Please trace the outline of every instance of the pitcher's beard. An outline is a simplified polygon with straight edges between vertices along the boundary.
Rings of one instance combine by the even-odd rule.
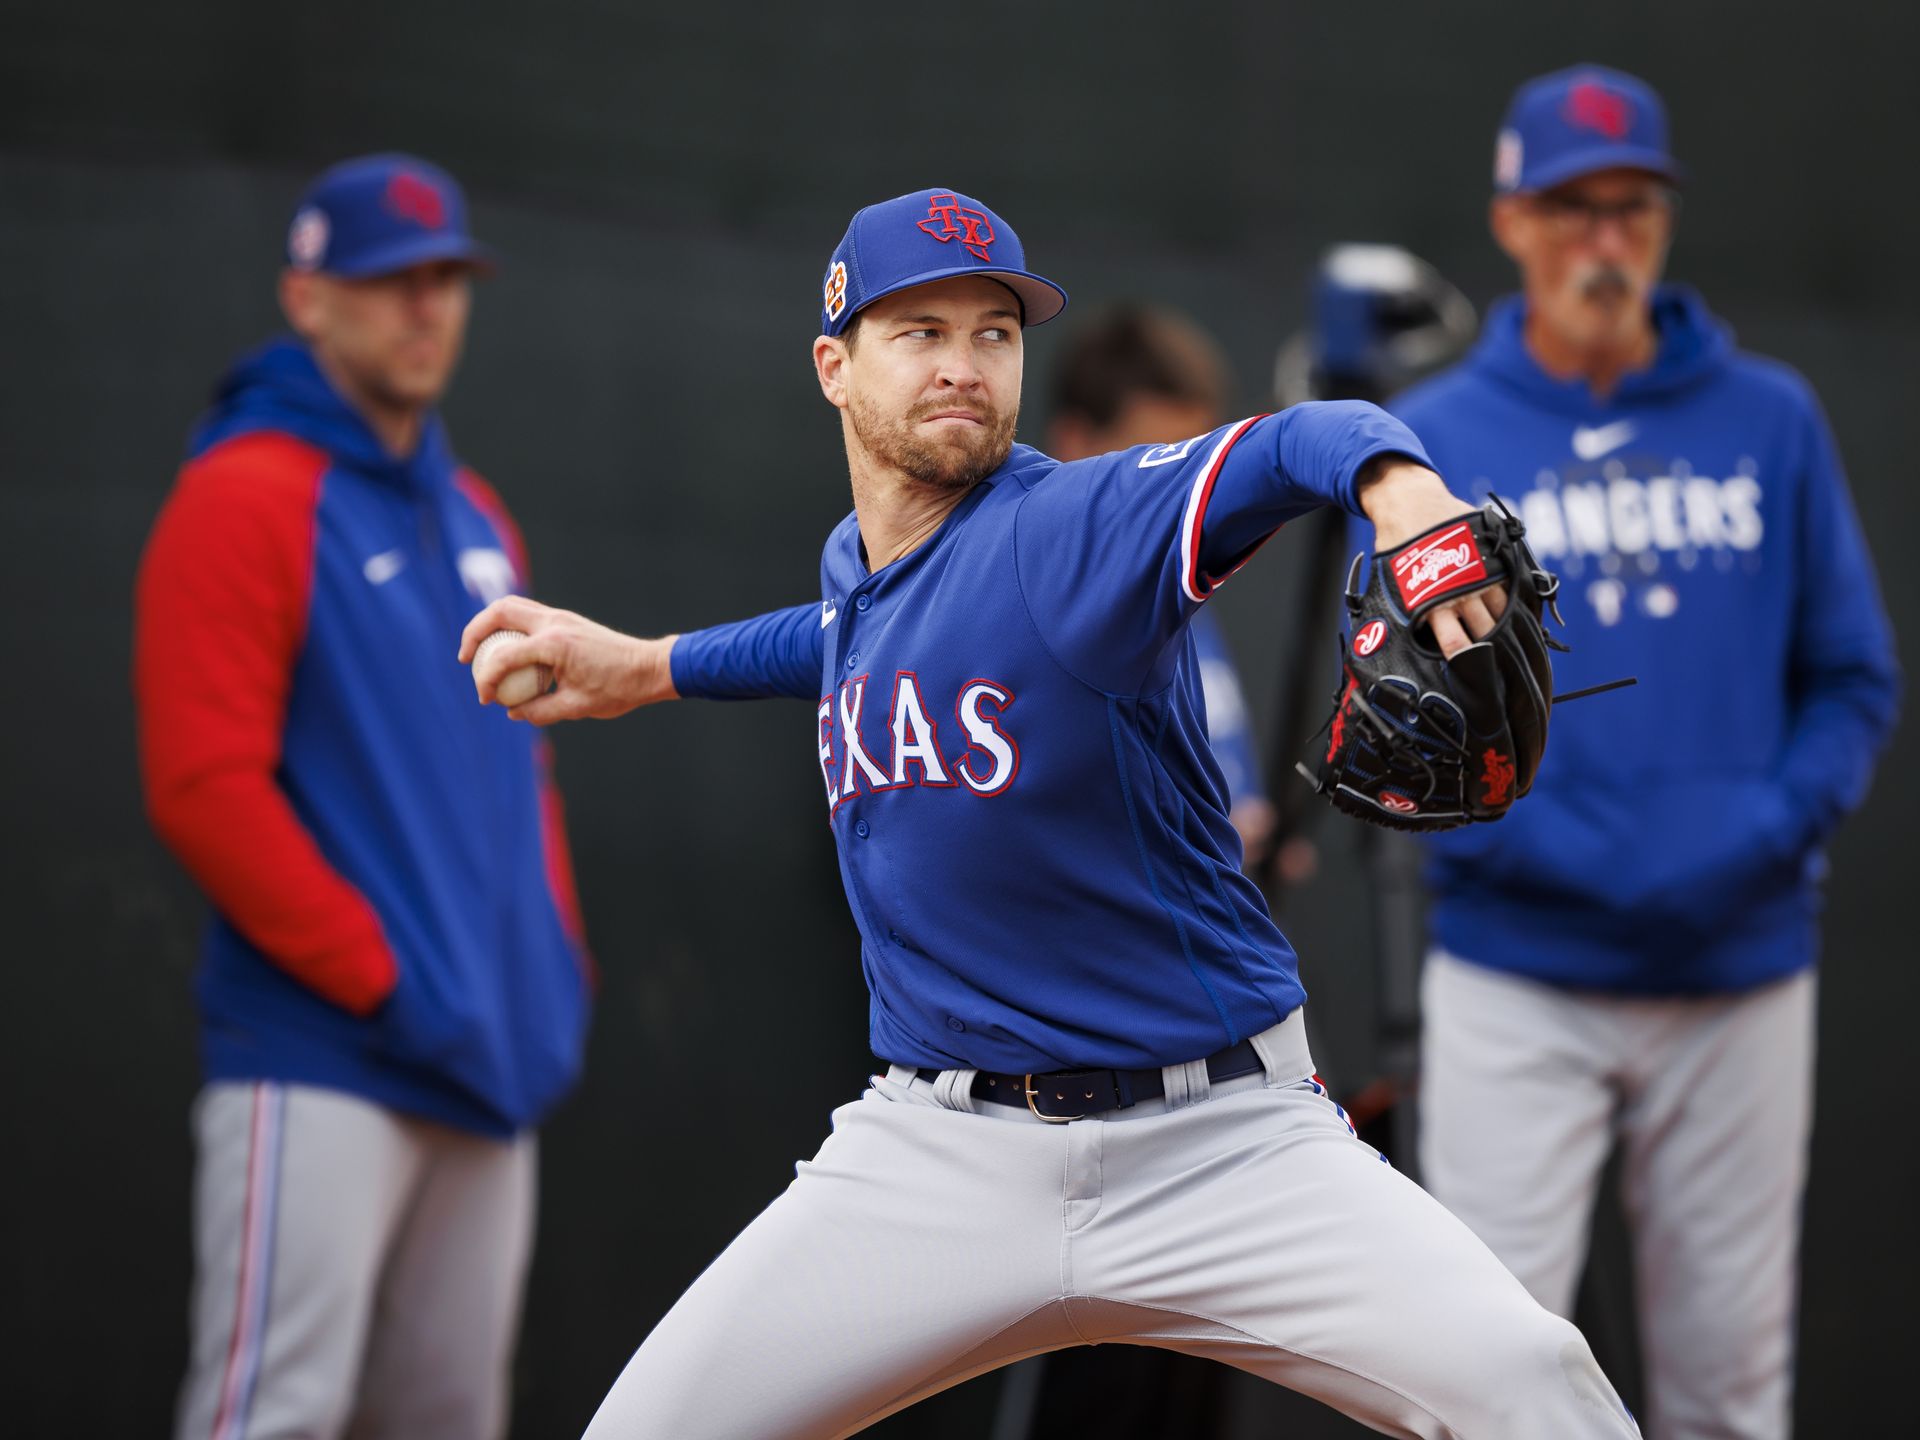
[[[855,435],[872,456],[929,488],[966,491],[1003,464],[1010,450],[1018,416],[1018,407],[1003,412],[958,406],[950,402],[933,402],[916,406],[900,421],[878,417],[858,398],[849,407]],[[933,413],[958,408],[969,408],[984,416],[985,424],[933,439],[917,432],[919,423]]]

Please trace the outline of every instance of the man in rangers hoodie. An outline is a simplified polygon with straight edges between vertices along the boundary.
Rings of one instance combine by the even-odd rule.
[[[297,335],[245,356],[224,381],[150,538],[137,583],[134,682],[147,801],[153,824],[213,903],[199,983],[206,1085],[196,1104],[195,1283],[191,1361],[177,1416],[180,1437],[367,1436],[480,1440],[504,1429],[506,1383],[533,1223],[536,1122],[576,1079],[587,1011],[587,966],[547,749],[535,733],[478,704],[455,652],[463,623],[489,601],[528,585],[518,533],[493,490],[456,460],[434,408],[459,357],[473,271],[489,257],[467,234],[464,199],[449,175],[409,156],[375,156],[335,166],[312,185],[291,227],[280,301]]]
[[[1653,1437],[1783,1437],[1788,1431],[1797,1238],[1810,1117],[1821,846],[1865,792],[1873,759],[1895,720],[1898,684],[1891,634],[1833,440],[1807,381],[1781,363],[1742,353],[1692,291],[1658,284],[1674,225],[1673,164],[1660,99],[1643,82],[1586,66],[1533,80],[1517,92],[1499,138],[1492,231],[1520,269],[1523,294],[1494,308],[1472,356],[1394,405],[1463,496],[1500,495],[1524,520],[1538,557],[1561,574],[1571,653],[1555,662],[1560,689],[1637,674],[1639,687],[1560,711],[1536,787],[1503,821],[1432,839],[1432,950],[1424,978],[1423,1175],[1433,1194],[1468,1222],[1550,1310],[1571,1311],[1598,1175],[1616,1138],[1623,1147],[1627,1211],[1634,1231]]]

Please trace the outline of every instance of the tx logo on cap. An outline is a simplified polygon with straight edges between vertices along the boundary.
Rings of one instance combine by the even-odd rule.
[[[1565,114],[1570,124],[1595,131],[1610,139],[1619,140],[1628,135],[1633,119],[1633,105],[1627,96],[1596,81],[1588,80],[1574,85],[1568,95]]]
[[[383,202],[388,211],[399,218],[410,220],[428,229],[439,229],[446,223],[445,203],[438,189],[419,175],[405,171],[393,175],[386,185]]]
[[[982,261],[990,261],[989,246],[996,238],[990,218],[981,210],[961,205],[953,193],[939,192],[930,196],[928,217],[917,222],[919,229],[943,243],[961,237],[963,247]]]

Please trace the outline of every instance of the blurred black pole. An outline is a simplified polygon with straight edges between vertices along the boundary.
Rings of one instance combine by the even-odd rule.
[[[1275,398],[1283,406],[1306,400],[1356,399],[1383,405],[1393,394],[1458,358],[1472,340],[1477,319],[1470,303],[1429,265],[1397,246],[1343,245],[1326,252],[1314,277],[1312,323],[1281,346],[1275,368]],[[1357,1077],[1335,1053],[1329,1081],[1364,1137],[1417,1179],[1411,1096],[1418,1076],[1418,982],[1425,927],[1417,848],[1407,838],[1361,826],[1355,842],[1368,883],[1369,944],[1374,982],[1372,1061]],[[1294,611],[1300,618],[1292,644],[1280,657],[1279,709],[1268,771],[1274,781],[1275,835],[1256,875],[1278,913],[1289,882],[1285,857],[1307,843],[1312,824],[1326,808],[1293,771],[1331,712],[1342,636],[1337,596],[1354,551],[1348,516],[1329,507],[1309,516],[1310,535]]]

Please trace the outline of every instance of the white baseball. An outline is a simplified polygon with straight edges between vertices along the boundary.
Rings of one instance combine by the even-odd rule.
[[[532,664],[511,670],[501,677],[495,688],[495,702],[507,708],[513,708],[524,704],[545,693],[552,685],[552,671],[546,664]],[[477,647],[472,662],[476,670],[481,660],[496,644],[525,636],[525,632],[514,629],[499,629],[486,636]],[[477,673],[474,681],[478,687]]]

